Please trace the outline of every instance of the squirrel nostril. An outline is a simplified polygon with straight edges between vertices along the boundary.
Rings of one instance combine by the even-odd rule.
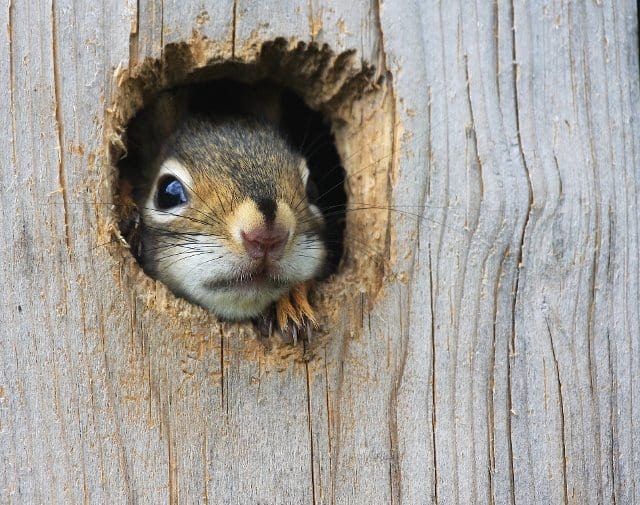
[[[284,254],[284,250],[289,238],[289,233],[287,230],[280,228],[269,229],[265,228],[258,228],[248,231],[241,231],[241,236],[243,245],[249,256],[254,259],[260,259],[268,256],[270,259],[281,259]]]

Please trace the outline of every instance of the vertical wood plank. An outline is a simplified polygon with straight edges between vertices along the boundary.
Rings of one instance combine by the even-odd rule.
[[[156,1],[87,3],[40,1],[5,3],[0,10],[0,24],[6,28],[0,47],[0,143],[0,282],[4,298],[0,316],[0,503],[634,503],[639,502],[640,442],[638,394],[640,357],[638,217],[639,83],[637,3],[526,2],[336,2]],[[214,42],[212,58],[252,59],[263,42],[279,37],[354,51],[355,66],[375,65],[374,81],[389,71],[393,79],[383,95],[368,96],[335,131],[350,176],[350,190],[359,205],[381,205],[371,187],[389,182],[388,227],[374,215],[350,214],[350,238],[389,236],[388,252],[352,243],[349,261],[359,256],[385,265],[381,291],[374,294],[355,289],[344,296],[321,287],[329,324],[305,357],[298,348],[264,352],[248,326],[224,324],[168,294],[162,286],[144,277],[125,250],[108,244],[111,207],[104,123],[117,86],[115,70],[163,56],[166,45],[203,37]]]

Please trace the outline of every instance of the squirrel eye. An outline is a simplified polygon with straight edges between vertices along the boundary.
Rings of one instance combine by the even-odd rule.
[[[182,183],[178,179],[173,176],[166,176],[161,179],[158,184],[158,191],[156,197],[156,204],[159,209],[164,210],[181,205],[187,202],[187,198],[185,189]]]

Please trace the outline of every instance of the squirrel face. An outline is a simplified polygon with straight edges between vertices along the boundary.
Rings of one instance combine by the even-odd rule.
[[[148,273],[165,283],[172,291],[228,320],[242,320],[257,317],[296,285],[321,275],[326,262],[327,250],[322,238],[324,222],[321,212],[307,197],[309,172],[303,157],[291,149],[275,127],[257,120],[232,117],[213,121],[193,118],[187,119],[168,141],[157,161],[145,175],[144,182],[136,200],[141,216],[140,236],[141,262]]]

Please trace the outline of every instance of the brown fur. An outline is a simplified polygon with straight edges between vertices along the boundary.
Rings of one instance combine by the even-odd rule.
[[[180,211],[180,216],[163,224],[161,229],[142,226],[142,263],[146,270],[153,275],[158,256],[164,253],[164,245],[174,245],[186,232],[214,236],[224,241],[226,249],[244,255],[243,245],[231,232],[265,222],[265,214],[260,210],[258,202],[267,199],[276,203],[274,223],[297,234],[310,232],[321,236],[323,220],[312,212],[306,200],[306,191],[301,175],[301,165],[305,163],[302,157],[291,149],[275,127],[257,120],[233,117],[214,121],[190,118],[170,137],[151,169],[144,173],[144,182],[137,198],[138,205],[143,206],[157,189],[156,180],[162,161],[172,158],[187,169],[192,180],[191,187],[184,188],[190,193],[188,205]],[[276,303],[276,318],[281,329],[315,322],[313,311],[308,302],[308,282],[295,286]]]
[[[169,148],[164,150],[159,159],[174,157],[189,170],[193,179],[193,188],[188,188],[195,195],[184,215],[190,219],[189,226],[198,231],[230,239],[228,223],[236,211],[247,198],[255,201],[266,197],[286,203],[294,212],[298,231],[317,231],[319,222],[305,203],[305,189],[301,180],[299,169],[302,158],[291,150],[273,126],[254,120],[239,118],[231,118],[215,123],[194,119],[187,121],[174,135]],[[176,232],[183,231],[186,220],[176,220],[173,226]],[[156,188],[148,186],[138,200],[144,203],[148,194]],[[153,181],[154,172],[147,176],[148,181]]]
[[[315,314],[308,300],[309,290],[312,286],[312,282],[308,281],[293,287],[290,293],[280,299],[276,305],[276,315],[278,323],[281,329],[287,328],[290,323],[300,326],[307,320],[315,327],[317,324]]]

